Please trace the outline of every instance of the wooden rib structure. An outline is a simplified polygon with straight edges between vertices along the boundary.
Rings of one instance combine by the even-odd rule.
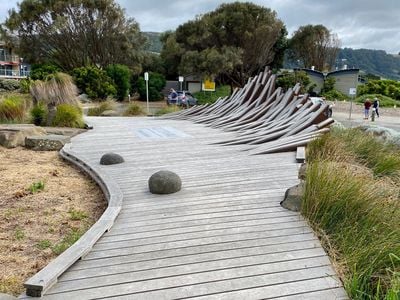
[[[190,109],[164,116],[166,118],[189,120],[226,131],[238,132],[236,137],[218,143],[222,145],[249,145],[248,149],[251,154],[261,154],[295,150],[298,146],[304,146],[313,139],[328,131],[330,126],[334,121],[326,116],[327,104],[313,103],[308,99],[308,95],[299,95],[300,88],[299,84],[285,92],[280,88],[275,88],[276,77],[268,68],[253,78],[242,89],[236,89],[230,97],[221,98],[211,105],[195,106]]]
[[[165,118],[88,118],[94,129],[76,137],[61,152],[62,156],[89,173],[101,186],[109,202],[109,207],[100,220],[73,246],[25,283],[28,295],[21,295],[21,300],[39,296],[49,300],[76,299],[201,299],[348,299],[345,292],[317,238],[299,213],[288,211],[279,205],[286,189],[298,183],[298,165],[294,152],[275,153],[301,145],[325,131],[330,121],[322,116],[323,107],[313,105],[304,97],[297,96],[298,86],[284,94],[280,89],[274,89],[275,76],[266,71],[255,78],[228,99],[221,99],[212,105],[195,107]],[[168,169],[180,175],[183,184],[182,191],[169,195],[153,195],[148,190],[147,182],[150,176],[161,169]],[[106,166],[99,165],[100,156],[108,152],[116,152],[126,159],[122,164]],[[211,130],[202,124],[195,124],[200,123],[223,130]]]

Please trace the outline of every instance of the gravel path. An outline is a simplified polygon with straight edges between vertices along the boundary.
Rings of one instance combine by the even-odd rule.
[[[395,130],[400,131],[400,108],[379,108],[380,118],[376,118],[373,123],[370,118],[369,120],[363,120],[364,114],[364,109],[362,105],[353,103],[352,108],[351,119],[349,119],[350,113],[350,102],[335,102],[333,109],[333,118],[348,127],[358,126],[362,124],[374,124],[378,126],[384,127],[391,128]]]

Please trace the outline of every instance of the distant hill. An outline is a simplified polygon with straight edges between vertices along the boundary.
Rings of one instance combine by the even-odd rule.
[[[343,63],[347,64],[351,68],[353,67],[358,68],[367,73],[369,73],[383,77],[387,79],[391,79],[400,80],[400,56],[388,54],[384,50],[357,49],[345,48],[340,50],[338,57],[338,60],[347,59]]]
[[[145,49],[148,51],[159,53],[160,53],[162,48],[162,44],[160,40],[161,33],[157,32],[142,32],[148,39],[148,43]]]

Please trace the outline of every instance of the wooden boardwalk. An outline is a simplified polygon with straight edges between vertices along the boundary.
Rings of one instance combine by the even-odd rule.
[[[44,295],[43,299],[181,299],[185,298],[212,299],[348,299],[332,268],[329,260],[316,238],[300,215],[281,208],[279,204],[287,188],[298,183],[297,174],[298,166],[294,152],[251,156],[248,152],[249,145],[230,146],[212,145],[211,143],[235,137],[235,133],[228,133],[186,121],[145,118],[89,118],[95,129],[72,139],[72,148],[86,164],[98,167],[109,177],[115,180],[123,193],[122,210],[110,231],[104,234],[87,255],[70,267]],[[182,191],[169,195],[154,195],[148,192],[147,180],[152,174],[164,168],[177,173],[182,179]],[[126,162],[119,165],[99,166],[100,157],[107,152],[114,152],[123,156]]]

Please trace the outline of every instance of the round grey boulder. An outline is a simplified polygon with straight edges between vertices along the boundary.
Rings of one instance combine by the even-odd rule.
[[[101,157],[100,162],[101,165],[110,165],[117,164],[125,162],[124,161],[123,157],[115,153],[106,153]]]
[[[179,176],[173,172],[165,170],[162,170],[155,173],[149,178],[148,183],[150,192],[154,194],[169,194],[177,192],[180,190],[182,185],[181,180]]]

